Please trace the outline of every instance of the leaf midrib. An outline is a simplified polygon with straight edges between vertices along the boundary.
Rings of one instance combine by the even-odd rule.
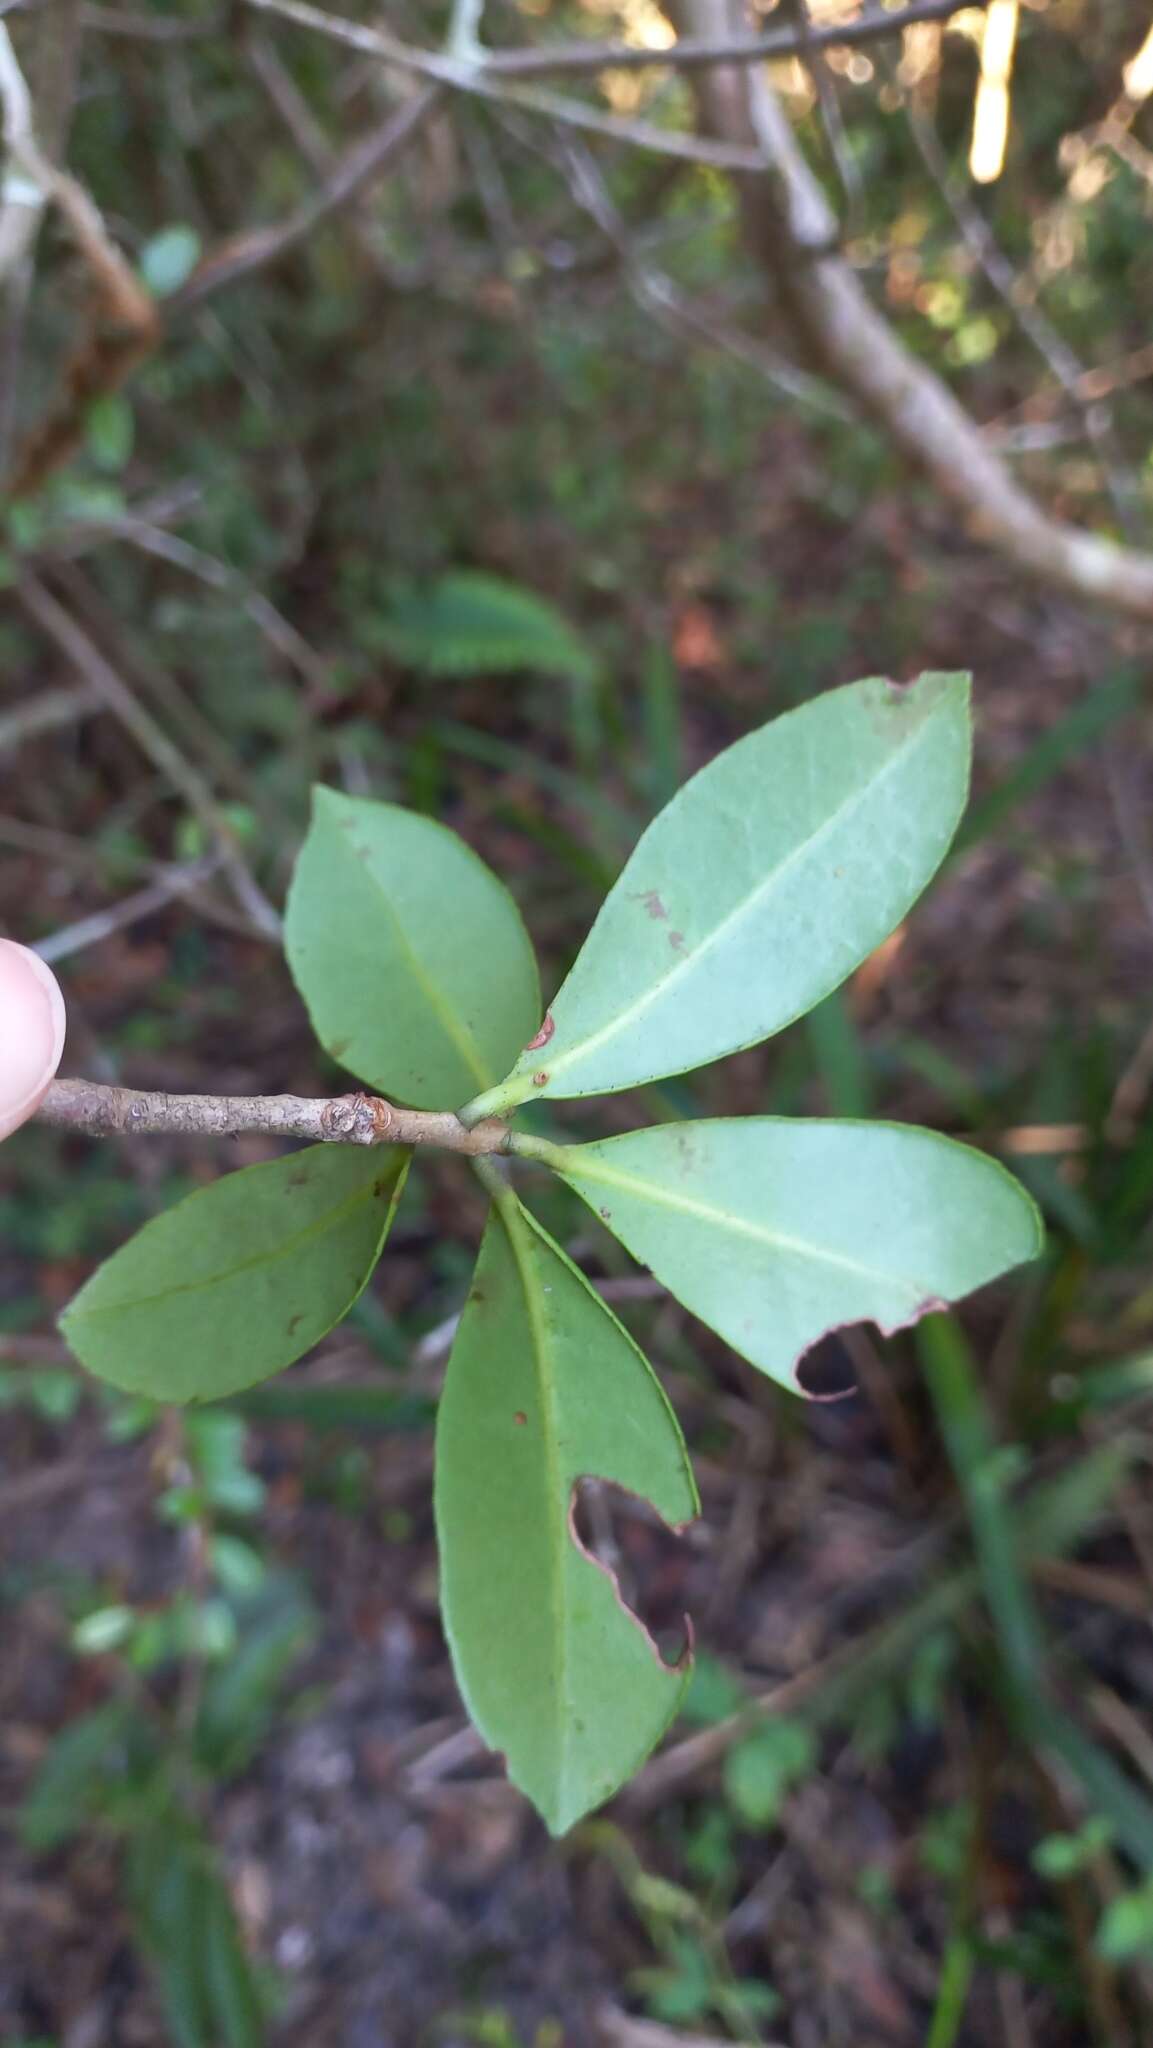
[[[564,1735],[567,1719],[564,1706],[567,1695],[567,1638],[565,1626],[564,1569],[564,1544],[568,1541],[566,1483],[558,1450],[559,1432],[555,1375],[548,1370],[552,1355],[543,1310],[543,1303],[532,1262],[533,1236],[514,1195],[501,1207],[501,1221],[507,1233],[524,1295],[541,1406],[548,1500],[546,1519],[550,1611],[555,1619],[555,1640],[557,1644],[557,1723],[554,1732],[554,1754],[557,1760],[557,1808],[563,1811],[567,1764]]]
[[[837,808],[757,884],[756,889],[737,904],[689,953],[678,956],[668,970],[626,1009],[590,1035],[550,1060],[549,1080],[636,1023],[657,1000],[665,997],[682,976],[696,970],[734,924],[752,913],[797,862],[808,855],[861,804],[873,797],[899,765],[907,764],[948,700],[943,696],[932,706],[908,741],[891,754],[881,770]]]
[[[275,1250],[257,1253],[210,1276],[173,1284],[152,1295],[136,1295],[102,1306],[82,1308],[79,1299],[63,1320],[70,1320],[74,1313],[81,1320],[91,1321],[107,1319],[121,1314],[216,1288],[262,1266],[274,1266],[318,1237],[337,1227],[341,1220],[367,1200],[384,1199],[375,1197],[375,1178],[303,1229],[281,1241]]]
[[[758,1224],[736,1214],[610,1166],[599,1159],[588,1162],[584,1158],[576,1168],[558,1164],[557,1171],[579,1189],[582,1178],[637,1196],[651,1205],[668,1208],[733,1234],[745,1236],[771,1249],[789,1252],[821,1265],[834,1266],[868,1281],[916,1289],[920,1283],[899,1273],[874,1268],[839,1253],[826,1250],[810,1242]],[[572,1147],[571,1152],[584,1152],[584,1147]]]
[[[495,1073],[483,1062],[471,1034],[459,1027],[453,1008],[442,999],[435,983],[431,980],[400,919],[385,884],[375,871],[375,850],[372,862],[361,862],[353,855],[358,870],[365,874],[379,895],[416,983],[422,992],[434,1018],[463,1061],[471,1077],[485,1087],[492,1085]],[[352,852],[350,837],[343,821],[337,820],[336,827],[347,849]]]

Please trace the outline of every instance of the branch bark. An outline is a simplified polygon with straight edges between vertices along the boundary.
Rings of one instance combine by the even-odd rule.
[[[763,165],[759,150],[702,135],[690,135],[640,119],[625,119],[584,101],[530,85],[521,85],[504,79],[495,59],[478,64],[447,53],[412,46],[387,29],[369,26],[313,6],[310,0],[245,0],[250,9],[294,23],[380,61],[462,92],[502,104],[520,107],[556,122],[604,136],[622,145],[640,147],[662,155],[725,169],[759,170]]]
[[[1153,619],[1153,556],[1066,525],[1040,508],[1020,485],[943,381],[911,353],[871,302],[854,270],[839,251],[837,221],[766,76],[717,65],[691,76],[702,130],[738,148],[761,147],[769,167],[761,176],[735,175],[746,242],[797,338],[806,365],[817,365],[877,421],[900,452],[923,471],[967,517],[975,535],[1030,575],[1082,599],[1101,603],[1143,619]],[[694,37],[719,41],[739,20],[739,0],[673,0],[674,19]]]
[[[10,163],[39,197],[32,224],[48,198],[57,206],[89,275],[91,307],[88,329],[66,364],[63,396],[45,420],[34,429],[18,455],[14,472],[4,487],[12,499],[30,494],[82,442],[87,411],[94,400],[117,390],[158,343],[162,327],[156,305],[113,238],[91,194],[47,155],[35,132],[35,111],[7,29],[0,21],[0,109],[3,115],[3,136]]]
[[[723,62],[749,64],[835,47],[859,46],[883,38],[899,36],[904,27],[925,22],[941,22],[970,4],[984,10],[989,0],[912,0],[902,9],[889,12],[872,12],[844,22],[812,23],[807,28],[779,29],[757,36],[731,34],[680,39],[672,48],[663,49],[608,42],[585,42],[483,52],[487,72],[506,79],[561,73],[570,75],[609,69],[670,68],[697,69]]]
[[[491,1119],[467,1129],[453,1112],[418,1111],[397,1106],[367,1093],[339,1097],[171,1095],[73,1079],[53,1082],[35,1119],[52,1127],[92,1137],[163,1134],[197,1138],[231,1137],[254,1134],[313,1142],[367,1145],[392,1143],[439,1148],[475,1158],[505,1152],[510,1134],[507,1125]]]
[[[229,240],[207,256],[197,267],[185,285],[169,299],[165,312],[170,320],[191,310],[207,297],[281,258],[302,243],[320,224],[358,197],[394,163],[420,130],[440,99],[441,89],[436,83],[417,88],[385,121],[350,147],[331,167],[317,188],[299,208],[280,221]]]

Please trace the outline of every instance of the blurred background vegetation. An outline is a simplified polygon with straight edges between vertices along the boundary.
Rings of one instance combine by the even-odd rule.
[[[57,964],[71,1007],[68,1071],[170,1089],[335,1091],[275,945],[276,911],[315,779],[412,805],[451,823],[510,881],[555,986],[638,830],[689,771],[773,713],[862,674],[972,667],[978,718],[975,799],[956,854],[906,927],[807,1023],[709,1073],[597,1106],[617,1128],[682,1113],[875,1114],[931,1123],[1006,1157],[1045,1208],[1047,1257],[951,1319],[887,1343],[862,1330],[827,1341],[819,1368],[850,1400],[808,1407],[777,1391],[658,1293],[559,1185],[532,1187],[544,1218],[636,1329],[687,1422],[705,1512],[681,1541],[602,1488],[584,1500],[589,1538],[660,1633],[692,1614],[700,1661],[684,1719],[631,1790],[554,1846],[464,1724],[438,1626],[430,1505],[431,1416],[482,1206],[456,1161],[421,1161],[372,1293],[320,1352],[267,1389],[185,1417],[95,1389],[72,1368],[52,1319],[98,1259],[168,1200],[268,1147],[69,1141],[32,1128],[4,1149],[0,1177],[0,2038],[12,2048],[660,2047],[730,2041],[808,2048],[1124,2048],[1153,2040],[1153,1286],[1153,776],[1147,625],[1036,586],[977,539],[808,362],[789,369],[721,169],[592,136],[517,103],[447,95],[423,111],[402,154],[342,197],[345,152],[412,108],[412,78],[298,23],[210,0],[48,0],[0,12],[30,86],[44,152],[70,169],[159,306],[162,332],[144,332],[79,253],[67,193],[2,284],[0,450],[11,487],[0,544],[0,922]],[[1153,526],[1153,61],[1143,0],[1031,0],[1010,8],[1017,42],[1004,162],[969,173],[984,28],[979,9],[772,69],[794,129],[842,213],[845,254],[911,350],[941,372],[1017,475],[1058,517],[1144,545]],[[669,32],[648,0],[493,0],[484,30],[500,46],[597,36],[660,48]],[[689,136],[688,88],[668,72],[612,70],[564,84],[588,108]],[[386,17],[350,3],[345,14],[439,49],[451,24],[431,0],[395,0]],[[804,22],[783,0],[764,25]]]

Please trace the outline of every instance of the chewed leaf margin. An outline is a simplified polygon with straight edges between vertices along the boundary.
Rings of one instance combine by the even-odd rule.
[[[748,1117],[692,1120],[627,1132],[605,1140],[563,1146],[515,1132],[512,1150],[550,1165],[670,1293],[759,1369],[809,1399],[800,1368],[816,1344],[833,1331],[871,1321],[887,1336],[1037,1256],[1044,1244],[1040,1215],[1030,1195],[1000,1162],[971,1146],[918,1127],[879,1121]]]
[[[581,1481],[591,1477],[634,1494],[674,1532],[694,1517],[699,1505],[683,1442],[668,1400],[628,1333],[548,1233],[505,1186],[490,1221],[449,1365],[438,1424],[435,1498],[442,1577],[442,1612],[457,1679],[474,1723],[554,1833],[562,1833],[631,1777],[675,1716],[688,1675],[689,1655],[667,1665],[644,1622],[626,1603],[613,1573],[583,1545],[573,1519]]]

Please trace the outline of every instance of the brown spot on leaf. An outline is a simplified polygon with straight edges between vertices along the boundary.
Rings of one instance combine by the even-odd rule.
[[[555,1031],[555,1025],[551,1012],[547,1012],[537,1033],[528,1043],[524,1050],[531,1050],[538,1049],[548,1043]]]
[[[669,943],[672,949],[677,952],[683,952],[685,943],[683,932],[675,931],[668,935]]]
[[[523,1411],[515,1411],[513,1418],[514,1424],[518,1426],[525,1426],[527,1423],[527,1414]]]
[[[287,1325],[287,1334],[290,1338],[294,1336],[297,1330],[304,1319],[304,1312],[298,1312],[291,1317]]]
[[[602,1206],[599,1210],[600,1216],[607,1221],[611,1220],[611,1210],[607,1207]]]
[[[542,1087],[546,1085],[550,1077],[547,1070],[540,1070],[532,1076],[532,1082],[534,1087]]]
[[[654,889],[643,892],[632,892],[632,899],[641,902],[650,918],[657,920],[666,920],[669,914],[658,891]]]

